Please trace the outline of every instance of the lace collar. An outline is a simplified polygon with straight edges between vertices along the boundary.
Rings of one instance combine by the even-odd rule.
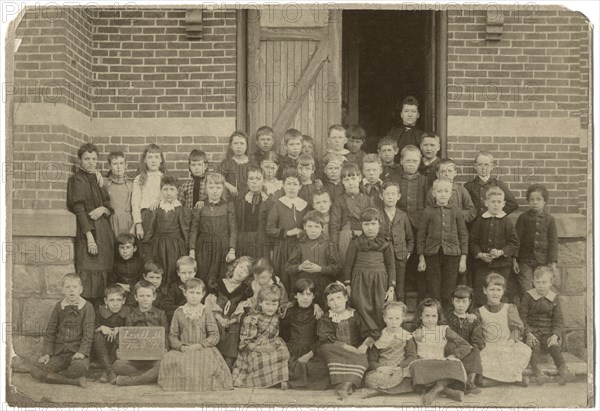
[[[274,193],[278,190],[282,188],[283,183],[282,181],[277,179],[273,179],[272,181],[264,181],[264,188],[265,188],[268,195],[270,195]]]
[[[254,193],[252,191],[248,191],[244,197],[244,199],[247,203],[252,204],[253,202]],[[268,198],[268,194],[263,191],[262,191],[259,193],[263,202],[267,200]]]
[[[165,202],[165,201],[161,199],[159,204],[159,208],[163,209],[166,212],[173,211],[176,207],[181,206],[181,203],[177,200],[171,201],[173,202]]]
[[[193,306],[188,303],[186,303],[186,304],[182,306],[182,310],[185,317],[191,320],[195,320],[199,319],[202,315],[204,311],[205,306],[203,304],[199,304],[195,306]]]
[[[557,294],[550,290],[546,296],[542,296],[542,295],[538,293],[538,292],[535,288],[530,290],[529,289],[528,293],[535,301],[539,300],[541,298],[545,298],[552,302],[554,301],[557,295]]]
[[[130,180],[129,179],[126,175],[124,175],[118,178],[112,174],[108,177],[111,182],[115,184],[123,184]]]
[[[146,172],[147,178],[149,178],[154,177],[152,178],[158,177],[162,177],[163,175],[162,171],[158,170],[156,171],[148,171]]]
[[[278,200],[282,203],[287,207],[291,209],[292,209],[293,205],[297,211],[302,211],[306,208],[307,204],[307,202],[301,198],[300,197],[290,198],[286,196],[283,196]]]
[[[86,300],[82,297],[80,296],[75,304],[71,304],[67,301],[66,297],[61,301],[60,306],[61,304],[61,309],[65,309],[65,307],[70,306],[76,306],[78,310],[80,310],[85,306]]]
[[[484,212],[481,217],[486,219],[494,217],[497,218],[502,218],[506,216],[507,215],[504,211],[500,211],[497,215],[494,216],[489,213],[489,211]]]
[[[340,151],[337,151],[337,152],[330,149],[327,149],[327,153],[330,154],[334,154],[342,156],[345,156],[350,153],[350,151],[344,148]]]
[[[384,349],[390,347],[395,339],[402,341],[407,341],[412,338],[412,334],[402,328],[398,331],[394,332],[389,331],[387,327],[382,330],[381,337],[375,342],[375,346],[380,349]]]
[[[329,310],[329,316],[333,323],[339,323],[342,321],[347,320],[353,317],[354,315],[355,310],[351,308],[345,308],[347,309],[343,312],[339,314],[333,312],[333,311]]]
[[[250,161],[249,160],[247,155],[245,155],[241,158],[239,158],[239,159],[233,156],[231,158],[235,163],[240,165],[245,164],[246,164]]]
[[[85,174],[90,176],[95,175],[96,177],[97,183],[100,188],[102,188],[104,184],[104,178],[99,170],[95,170],[91,172],[80,166],[79,165],[79,169]]]

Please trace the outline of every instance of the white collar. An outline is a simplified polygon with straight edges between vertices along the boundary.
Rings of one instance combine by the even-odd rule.
[[[507,214],[503,211],[501,210],[498,214],[494,216],[489,213],[489,211],[487,211],[484,213],[483,213],[481,217],[484,218],[491,218],[493,217],[498,218],[502,218],[506,216]]]
[[[484,183],[488,182],[490,179],[491,175],[488,175],[488,176],[484,178],[478,175],[478,178]]]
[[[351,308],[347,308],[343,313],[338,314],[333,312],[334,311],[329,310],[329,316],[334,323],[340,323],[340,322],[348,319],[353,317],[354,315],[355,310]]]
[[[343,150],[337,152],[332,150],[333,149],[327,149],[327,153],[330,154],[336,154],[342,156],[344,156],[350,153],[350,151],[344,148],[341,149]]]
[[[382,330],[381,337],[375,342],[375,346],[380,349],[386,348],[390,346],[394,339],[398,339],[402,341],[407,341],[413,338],[412,334],[402,328],[398,331],[393,333],[386,328]]]
[[[437,160],[437,156],[435,157],[431,160],[426,160],[428,159],[423,158],[423,164],[427,166],[431,164]]]
[[[180,200],[175,200],[172,202],[165,202],[165,201],[161,199],[159,204],[159,208],[163,209],[166,212],[172,211],[177,207],[182,205],[179,201]]]
[[[270,195],[277,191],[277,190],[281,189],[283,184],[281,180],[275,179],[271,181],[266,181],[264,182],[264,186],[268,195]]]
[[[250,161],[249,160],[247,155],[243,155],[245,156],[240,159],[239,159],[233,156],[231,158],[235,163],[240,164],[246,164]]]
[[[291,210],[293,205],[295,207],[297,211],[302,211],[306,208],[307,204],[307,202],[301,198],[300,197],[296,197],[292,199],[286,196],[283,196],[278,200],[289,208],[290,208]]]
[[[554,292],[550,290],[546,296],[542,296],[541,294],[537,293],[539,292],[534,288],[530,290],[529,289],[528,293],[533,299],[537,301],[541,298],[545,298],[552,302],[554,301],[557,296]]]
[[[182,310],[186,318],[193,320],[199,319],[202,315],[204,311],[205,306],[202,304],[196,305],[198,306],[193,306],[187,303],[186,304],[182,306]]]
[[[80,310],[85,306],[86,300],[80,296],[79,297],[76,304],[71,304],[67,301],[66,296],[61,302],[61,309],[65,309],[66,306],[73,305],[77,305],[78,310]]]
[[[253,200],[254,193],[250,191],[248,191],[244,197],[245,201],[251,204]],[[260,193],[262,201],[266,201],[268,198],[268,194],[263,191],[260,192]]]
[[[164,174],[159,170],[155,171],[147,171],[147,174],[146,172],[147,177],[154,177],[161,176]]]

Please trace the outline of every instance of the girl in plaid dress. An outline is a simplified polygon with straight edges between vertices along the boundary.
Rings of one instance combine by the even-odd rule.
[[[233,388],[231,374],[225,361],[216,347],[219,340],[219,333],[213,313],[201,303],[205,293],[205,286],[203,281],[193,277],[185,283],[184,293],[187,303],[176,310],[171,324],[169,335],[169,342],[172,350],[165,354],[160,363],[158,383],[165,391],[193,391],[200,392],[205,391],[228,390]]]
[[[258,296],[258,305],[255,312],[247,316],[243,319],[239,346],[240,350],[232,373],[234,386],[252,388],[267,388],[280,383],[282,389],[288,389],[288,362],[290,355],[285,343],[279,336],[279,318],[278,313],[280,293],[280,288],[273,284],[260,289]]]

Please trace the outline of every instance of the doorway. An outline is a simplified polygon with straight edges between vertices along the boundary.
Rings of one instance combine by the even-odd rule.
[[[347,107],[346,124],[358,123],[366,130],[367,140],[363,148],[367,152],[377,152],[377,142],[389,132],[391,128],[400,125],[401,101],[408,96],[415,96],[419,102],[420,117],[416,125],[423,130],[439,131],[436,106],[436,87],[440,78],[435,62],[439,59],[435,11],[359,10],[348,10],[343,12],[342,49],[342,90],[343,100]]]

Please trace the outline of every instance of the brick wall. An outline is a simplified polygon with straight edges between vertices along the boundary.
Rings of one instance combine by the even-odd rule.
[[[587,23],[580,14],[564,10],[546,10],[506,9],[502,12],[504,21],[501,41],[486,41],[486,13],[482,10],[453,11],[449,13],[448,44],[448,115],[457,117],[480,118],[482,125],[491,118],[503,118],[501,127],[483,135],[461,135],[449,129],[447,139],[448,154],[462,165],[463,182],[474,177],[474,171],[471,165],[476,150],[488,150],[494,153],[502,167],[497,171],[508,183],[522,203],[526,188],[534,182],[544,183],[551,191],[550,210],[556,213],[576,213],[584,211],[586,199],[585,181],[587,160],[580,145],[580,134],[587,129],[589,76]],[[529,120],[532,125],[536,118],[543,119],[540,124],[558,119],[575,119],[573,130],[563,137],[545,135],[541,128],[525,135],[514,135],[520,119]]]
[[[185,10],[124,10],[98,10],[94,12],[93,25],[93,67],[95,91],[94,102],[94,117],[236,117],[236,11],[205,11],[203,18],[203,40],[187,40],[185,26]]]

